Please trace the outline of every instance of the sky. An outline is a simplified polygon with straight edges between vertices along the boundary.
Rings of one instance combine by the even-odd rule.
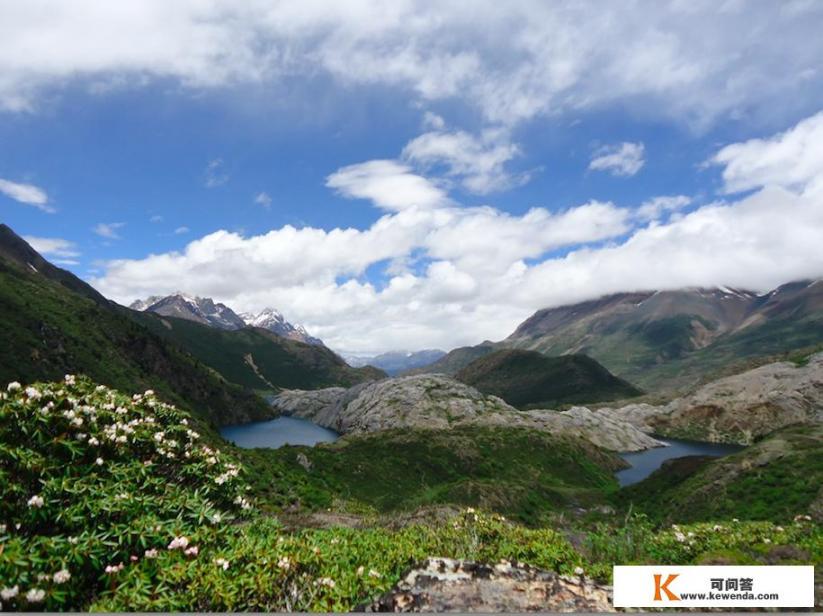
[[[0,218],[46,256],[120,303],[177,290],[220,300],[239,312],[274,307],[340,352],[359,353],[453,347],[503,338],[534,311],[622,291],[722,285],[764,292],[784,282],[823,275],[823,4],[813,1],[544,2],[540,1],[271,1],[154,0],[90,1],[10,0],[0,3]]]

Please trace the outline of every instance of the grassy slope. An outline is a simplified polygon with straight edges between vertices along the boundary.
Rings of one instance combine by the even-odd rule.
[[[618,502],[644,512],[654,520],[664,522],[682,522],[731,518],[784,521],[799,513],[816,510],[823,520],[823,425],[794,426],[775,433],[756,444],[728,457],[713,459],[693,457],[672,461],[643,481],[623,489],[616,496]]]
[[[549,357],[533,351],[511,350],[500,350],[475,360],[455,375],[457,379],[476,388],[484,393],[498,396],[520,409],[537,408],[553,408],[561,405],[598,402],[636,396],[642,393],[627,382],[614,376],[596,361],[584,355],[567,355],[559,357]]]
[[[182,319],[163,317],[150,313],[134,313],[134,317],[158,335],[178,345],[234,383],[258,390],[281,388],[314,389],[333,386],[350,386],[365,381],[384,377],[385,373],[372,367],[352,368],[326,347],[306,344],[281,337],[262,329],[246,329],[235,331],[225,331]]]
[[[66,373],[83,373],[104,384],[129,390],[155,389],[173,402],[196,411],[202,417],[218,425],[263,418],[270,415],[270,409],[255,395],[223,380],[197,361],[131,319],[125,309],[72,292],[60,283],[26,271],[0,259],[0,349],[0,383],[16,380],[24,382],[61,378]]]
[[[441,504],[473,505],[495,510],[527,523],[535,523],[546,513],[576,504],[602,503],[604,495],[617,487],[612,472],[621,466],[619,457],[598,449],[579,439],[567,439],[523,428],[462,427],[446,431],[399,430],[343,439],[334,444],[311,448],[287,447],[276,450],[247,450],[242,454],[258,479],[255,486],[274,509],[296,506],[309,510],[330,507],[337,500],[347,501],[347,506],[382,512],[413,509],[422,505]],[[310,471],[299,463],[303,455],[311,463]]]

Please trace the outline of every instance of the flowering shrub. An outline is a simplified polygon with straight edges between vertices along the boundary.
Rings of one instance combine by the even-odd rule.
[[[61,383],[40,383],[27,387],[12,382],[0,396],[0,599],[3,609],[61,609],[85,605],[96,592],[113,585],[128,567],[173,548],[171,544],[242,516],[252,507],[239,478],[242,469],[227,456],[200,441],[200,435],[190,428],[188,415],[157,399],[151,391],[129,397],[80,377],[68,375]],[[197,557],[190,550],[186,557]]]

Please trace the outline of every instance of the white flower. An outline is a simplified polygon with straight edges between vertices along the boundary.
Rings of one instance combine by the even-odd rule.
[[[3,523],[4,524],[0,524],[0,533],[5,533],[7,528],[7,525]]]
[[[8,392],[12,392],[20,390],[22,386],[19,382],[14,381],[8,384],[7,389]]]
[[[222,517],[220,513],[215,513],[211,518],[211,522],[214,524],[218,524],[222,521]]]
[[[41,392],[37,389],[33,387],[28,387],[25,389],[25,393],[28,399],[34,401],[39,400],[42,396]]]
[[[104,460],[100,457],[98,457],[97,459],[96,457],[95,463],[96,465],[101,466],[104,464]]]
[[[584,570],[582,567],[578,566],[577,566],[574,571],[575,574],[579,576],[585,575],[584,574]]]
[[[0,597],[5,600],[9,600],[15,598],[19,593],[19,585],[14,586],[9,588],[7,587],[3,588],[0,592]]]
[[[95,392],[100,393],[104,392],[106,389],[106,387],[102,385],[98,385],[95,389]]]
[[[214,560],[214,564],[215,564],[219,567],[220,567],[224,570],[228,570],[230,562],[225,559],[221,558],[218,558]]]
[[[68,581],[72,577],[69,571],[65,569],[61,569],[60,571],[56,572],[53,576],[53,580],[55,584],[62,584]]]
[[[40,589],[33,588],[27,592],[26,596],[26,600],[30,603],[39,603],[43,601],[45,597],[45,591]]]
[[[128,500],[129,498],[129,494],[125,493],[121,493],[116,495],[115,496],[115,500]]]
[[[188,424],[188,420],[185,418],[184,417],[181,421],[181,424],[187,426]]]
[[[92,446],[96,446],[99,445],[99,440],[95,437],[90,437],[88,440],[88,444]]]
[[[71,544],[73,545],[77,545],[79,541],[78,537],[70,536],[72,537],[68,537],[67,541]]]
[[[148,397],[153,396],[154,396],[155,392],[153,390],[149,389],[144,392],[144,396]]]
[[[278,568],[288,571],[292,567],[292,562],[290,558],[285,555],[278,560],[277,564]]]
[[[686,536],[681,532],[677,530],[674,534],[674,535],[677,541],[682,543],[686,540]]]
[[[368,575],[373,578],[379,578],[383,576],[379,573],[379,572],[374,569],[370,569]]]
[[[777,532],[783,532],[784,530],[785,529],[781,526],[777,526],[776,529]]]
[[[356,573],[359,576],[363,576],[365,571],[364,565],[363,567],[362,565],[357,568]]]
[[[335,588],[335,582],[333,579],[326,577],[321,577],[315,581],[315,585],[324,586],[330,588]]]
[[[764,538],[764,543],[769,544],[771,543],[771,539],[769,538]]]
[[[115,574],[124,569],[124,564],[120,563],[116,565],[110,565],[106,566],[105,571],[106,574]]]
[[[27,503],[28,507],[41,508],[44,504],[44,500],[40,495],[35,495],[30,498]]]
[[[180,536],[175,538],[169,543],[168,548],[169,550],[180,549],[185,549],[189,544],[189,539],[184,536]]]
[[[157,558],[158,554],[158,550],[156,549],[150,549],[145,551],[144,556],[144,557],[148,559],[152,559]]]
[[[71,420],[71,422],[74,426],[78,427],[82,426],[84,422],[83,418],[79,417],[76,417]]]
[[[76,377],[75,376],[70,374],[66,374],[64,377],[64,380],[67,385],[74,385],[76,381]]]

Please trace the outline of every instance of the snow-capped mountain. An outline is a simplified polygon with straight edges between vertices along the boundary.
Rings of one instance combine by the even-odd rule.
[[[222,303],[215,303],[212,299],[196,297],[179,292],[168,296],[153,296],[146,299],[133,302],[130,306],[133,310],[154,312],[160,315],[185,319],[227,330],[236,330],[245,327],[245,322],[233,311]]]
[[[428,365],[438,360],[447,354],[439,349],[426,349],[414,352],[406,351],[392,351],[374,355],[343,353],[344,358],[352,367],[359,367],[370,365],[381,369],[390,375],[395,375],[403,371]]]
[[[308,333],[302,325],[294,325],[287,321],[281,313],[275,309],[270,308],[266,308],[257,314],[249,313],[242,313],[240,316],[247,326],[265,329],[281,336],[309,344],[318,345],[324,345],[321,340],[310,335]]]

